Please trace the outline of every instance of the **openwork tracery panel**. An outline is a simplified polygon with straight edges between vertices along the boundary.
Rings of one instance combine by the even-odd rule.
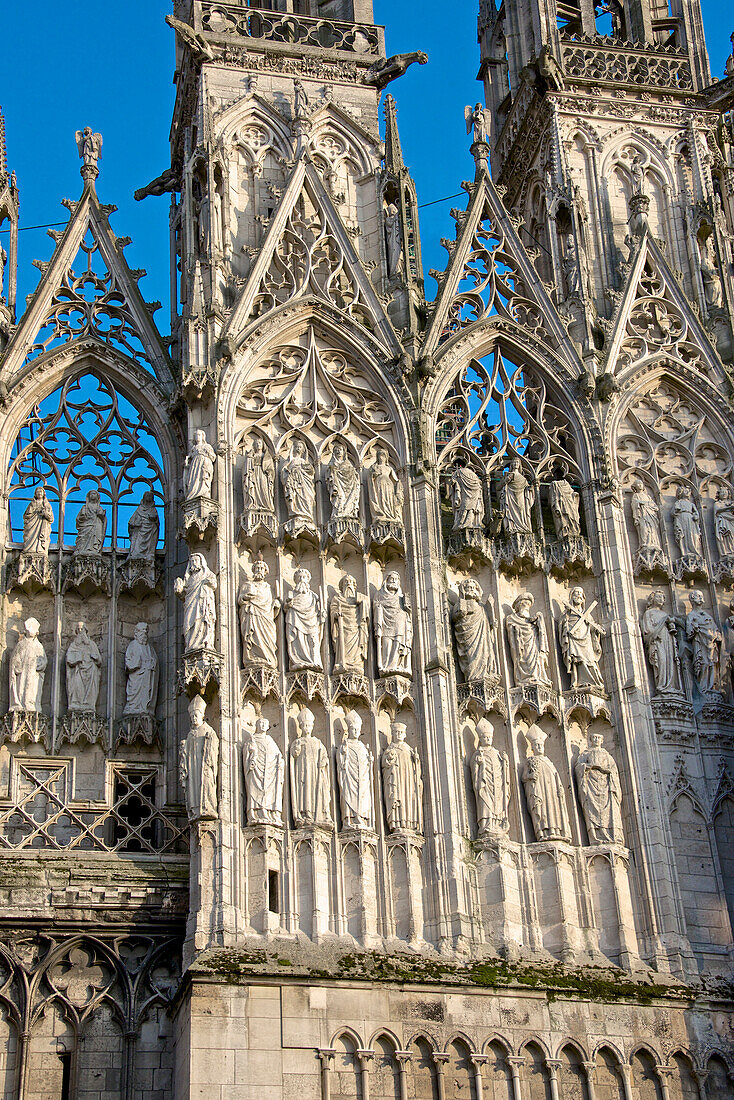
[[[16,440],[9,474],[11,531],[13,541],[22,541],[23,514],[37,486],[44,486],[54,512],[53,540],[62,545],[73,545],[76,516],[90,490],[99,491],[101,504],[108,514],[105,546],[120,550],[127,544],[127,523],[146,491],[152,491],[160,519],[160,538],[164,536],[163,460],[160,447],[145,417],[105,379],[92,373],[71,378],[37,405],[29,415]]]
[[[664,353],[675,358],[688,367],[696,366],[704,370],[702,352],[688,322],[677,307],[666,295],[666,287],[658,272],[648,262],[640,278],[637,298],[630,312],[617,358],[616,371],[620,371],[655,354]]]

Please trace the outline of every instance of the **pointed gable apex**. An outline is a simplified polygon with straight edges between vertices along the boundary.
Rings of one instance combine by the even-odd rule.
[[[160,304],[145,302],[137,285],[141,273],[131,271],[123,255],[123,249],[128,240],[117,238],[110,226],[108,216],[115,208],[101,205],[93,186],[86,186],[79,202],[65,202],[72,215],[62,233],[51,233],[58,244],[49,262],[36,264],[43,271],[38,286],[28,300],[27,308],[6,349],[2,364],[2,374],[6,384],[11,384],[23,367],[51,350],[82,340],[95,342],[129,357],[153,375],[168,389],[173,386],[173,371],[166,348],[152,318],[153,308]]]
[[[349,233],[309,158],[304,154],[295,165],[260,251],[225,329],[225,333],[237,340],[251,324],[287,303],[312,298],[345,313],[352,320],[365,327],[390,355],[399,355],[402,349],[386,312],[352,243]]]

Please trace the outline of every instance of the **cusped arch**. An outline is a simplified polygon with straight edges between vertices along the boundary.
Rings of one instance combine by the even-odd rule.
[[[340,159],[350,158],[361,175],[366,176],[373,172],[379,163],[377,155],[378,143],[373,135],[354,121],[335,103],[326,103],[312,118],[309,139],[309,147],[315,156],[319,156],[319,143],[330,134],[343,143],[344,149]],[[373,150],[373,157],[369,155],[368,149]]]
[[[241,136],[248,127],[265,127],[273,139],[264,147],[272,149],[278,159],[285,165],[293,157],[293,141],[291,132],[287,122],[267,101],[256,93],[251,93],[227,108],[217,120],[219,135],[218,141],[221,148],[242,147],[247,153],[255,167],[258,160],[258,148],[250,146]]]
[[[640,1041],[630,1048],[627,1061],[630,1066],[634,1059],[641,1056],[650,1058],[656,1066],[664,1063],[663,1057],[660,1051],[656,1051],[649,1042]]]
[[[608,177],[612,170],[619,162],[619,155],[627,146],[644,150],[650,159],[650,167],[654,170],[662,184],[672,189],[676,185],[665,145],[647,130],[641,129],[631,130],[627,125],[614,130],[603,138],[601,143],[600,176],[603,179]]]
[[[422,1028],[411,1035],[407,1041],[406,1048],[407,1049],[416,1044],[423,1042],[430,1048],[432,1053],[440,1051],[441,1045],[439,1037],[428,1029]]]

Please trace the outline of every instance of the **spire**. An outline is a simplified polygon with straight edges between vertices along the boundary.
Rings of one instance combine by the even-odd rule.
[[[15,174],[8,171],[5,122],[4,116],[0,107],[0,228],[10,232],[7,238],[4,233],[0,239],[0,352],[7,341],[9,328],[15,322],[15,307],[17,288],[17,258],[19,207],[18,191]]]
[[[405,167],[397,124],[397,112],[396,103],[392,95],[388,94],[385,99],[384,110],[386,127],[385,136],[385,164],[387,171],[398,175]]]
[[[5,122],[4,115],[2,111],[2,107],[0,107],[0,179],[4,179],[7,175],[7,162],[6,143]]]

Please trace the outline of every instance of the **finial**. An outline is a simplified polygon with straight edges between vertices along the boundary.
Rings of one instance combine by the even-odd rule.
[[[385,131],[385,162],[388,169],[397,175],[405,167],[397,123],[397,112],[396,103],[392,95],[388,94],[385,99],[384,106],[384,114],[386,126]]]
[[[5,121],[1,106],[0,106],[0,179],[4,178],[7,174],[6,138],[5,129]]]
[[[80,158],[83,162],[80,171],[85,184],[93,184],[99,174],[98,162],[101,152],[103,141],[101,134],[93,132],[90,126],[76,132],[75,136]]]
[[[489,156],[488,127],[488,119],[489,113],[479,102],[473,107],[467,105],[464,112],[468,136],[473,130],[473,140],[470,150],[474,158],[476,167],[476,179],[479,179],[481,173],[486,171],[486,163]]]

